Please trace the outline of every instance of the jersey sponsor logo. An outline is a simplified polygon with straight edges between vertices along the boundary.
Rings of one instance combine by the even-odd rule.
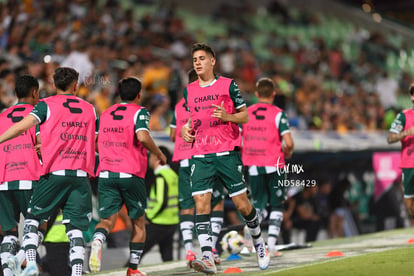
[[[247,147],[249,148],[245,148],[245,154],[251,156],[265,156],[266,154],[266,150],[268,149],[259,149],[253,148]]]
[[[102,141],[102,146],[105,148],[115,147],[120,148],[127,148],[127,143],[125,142],[116,142],[107,140],[103,140],[105,141]]]
[[[15,145],[9,144],[3,146],[3,151],[7,153],[10,153],[17,150],[21,150],[30,149],[32,148],[32,144],[31,143],[28,143],[24,144],[19,144]]]
[[[116,114],[117,111],[124,111],[128,108],[125,106],[120,106],[116,108],[117,109],[113,111],[109,114],[113,116],[113,120],[121,120],[125,117],[124,116],[120,114]]]
[[[220,138],[216,136],[207,136],[203,137],[197,137],[196,141],[196,145],[198,146],[205,145],[212,145],[216,146],[222,144],[222,142]]]
[[[83,135],[72,134],[66,133],[61,133],[60,138],[63,141],[67,141],[74,140],[87,142],[88,141],[87,136]]]
[[[87,122],[70,121],[66,122],[62,122],[61,125],[63,128],[72,127],[82,128],[86,128],[88,124]]]
[[[263,132],[267,130],[267,128],[265,127],[251,126],[247,126],[247,130],[252,131],[256,131]]]
[[[71,148],[64,148],[66,149],[62,149],[59,153],[59,157],[60,155],[62,159],[82,159],[86,160],[87,153],[86,150],[78,151],[80,150],[75,150]]]
[[[118,127],[106,128],[107,127],[103,128],[103,133],[109,133],[107,132],[114,133],[122,133],[124,132],[124,128],[122,127]]]
[[[414,150],[414,146],[410,146],[407,150],[407,155],[409,156],[413,154]]]
[[[80,101],[76,99],[71,99],[69,97],[65,103],[63,103],[63,107],[68,108],[70,112],[70,113],[75,114],[80,114],[82,113],[82,109],[77,107],[72,106],[69,104],[74,103],[79,103]]]
[[[210,127],[214,127],[222,125],[227,125],[228,123],[221,120],[215,120],[210,122]]]
[[[193,121],[193,129],[196,130],[202,125],[202,123],[200,119],[197,119]]]
[[[140,115],[139,118],[141,120],[149,120],[150,119],[149,116],[145,115]]]
[[[263,114],[265,111],[266,113],[267,109],[266,107],[259,107],[254,111],[251,113],[255,116],[256,120],[263,120],[265,119],[265,115]],[[261,112],[263,111],[263,113]],[[262,113],[261,115],[260,113],[261,113]]]
[[[194,99],[194,103],[202,103],[208,101],[214,101],[218,100],[219,96],[219,94],[216,94],[212,95],[208,95],[199,97],[195,97]]]
[[[195,106],[194,109],[197,113],[198,112],[201,110],[205,110],[215,108],[215,107],[210,105],[208,106],[200,106],[202,107],[198,106]]]
[[[11,171],[15,170],[24,169],[24,167],[26,167],[28,162],[26,161],[22,162],[10,162],[6,163],[5,168],[6,170]]]
[[[247,135],[243,136],[243,139],[246,141],[267,141],[267,137],[261,136],[250,135]]]
[[[121,163],[122,161],[122,159],[118,159],[107,157],[103,157],[102,159],[101,157],[101,162],[106,163],[114,164],[115,163]]]
[[[11,119],[13,123],[16,123],[20,121],[25,117],[21,116],[14,116],[13,114],[16,112],[20,112],[25,111],[26,108],[24,107],[18,107],[20,108],[16,108],[11,112],[7,115],[8,116],[6,117]]]

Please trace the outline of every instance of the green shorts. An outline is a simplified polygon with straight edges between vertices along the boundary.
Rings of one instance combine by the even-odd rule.
[[[284,173],[273,172],[268,174],[249,175],[249,181],[250,187],[252,194],[253,204],[255,208],[261,209],[265,209],[268,204],[273,208],[283,208],[283,201],[286,200],[286,194],[284,185],[279,185],[279,180],[283,181],[286,177]]]
[[[128,214],[131,219],[137,219],[145,214],[147,196],[146,195],[146,190],[144,180],[145,179],[132,175],[132,177],[124,178],[115,177],[105,178],[99,177],[98,186],[99,214],[101,218],[108,218],[119,211],[124,203],[128,211]]]
[[[402,171],[402,176],[404,192],[404,198],[414,198],[414,169],[410,168],[403,168]]]
[[[180,209],[190,209],[196,206],[192,195],[192,191],[190,181],[190,166],[179,166],[179,205]],[[215,182],[213,187],[213,191],[212,195],[211,202],[212,207],[215,207],[224,197],[223,185],[221,183]]]
[[[17,226],[19,222],[20,218],[20,214],[21,212],[25,218],[27,214],[27,210],[31,196],[32,196],[32,190],[8,190],[4,191],[0,191],[0,225],[3,232],[11,230]]]
[[[210,154],[204,157],[193,157],[190,162],[191,172],[192,195],[202,194],[208,192],[212,192],[215,183],[219,183],[225,187],[231,197],[241,194],[247,191],[247,188],[244,177],[244,169],[242,161],[241,162],[240,152],[236,151],[232,151],[225,155],[220,155]]]
[[[46,220],[59,208],[63,210],[63,224],[70,224],[76,228],[83,231],[87,231],[92,215],[92,196],[90,182],[88,177],[64,176],[49,174],[41,177],[38,184],[33,192],[32,199],[29,205],[28,213],[33,217],[39,220]]]

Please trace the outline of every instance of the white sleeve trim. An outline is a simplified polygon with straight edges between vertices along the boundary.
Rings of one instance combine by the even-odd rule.
[[[143,130],[147,131],[149,133],[151,132],[146,128],[139,128],[134,132],[136,133]]]
[[[37,123],[41,123],[41,121],[39,117],[35,114],[33,113],[28,113],[31,115],[34,117],[35,117],[35,119],[39,122]]]
[[[236,107],[237,110],[242,108],[242,107],[246,106],[246,103],[242,104]]]

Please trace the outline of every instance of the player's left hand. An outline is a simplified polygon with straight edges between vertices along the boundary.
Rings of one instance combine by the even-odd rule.
[[[213,104],[211,105],[216,108],[213,112],[212,117],[217,118],[225,122],[226,122],[228,117],[228,113],[226,111],[224,107],[224,101],[222,101],[220,106]]]
[[[163,155],[158,156],[159,161],[161,165],[163,165],[167,164],[167,158],[164,154],[160,153]]]

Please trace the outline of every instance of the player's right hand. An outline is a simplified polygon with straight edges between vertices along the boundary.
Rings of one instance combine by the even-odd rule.
[[[183,140],[189,143],[192,143],[195,139],[194,131],[193,131],[192,127],[188,126],[189,125],[184,125],[181,130],[181,132]]]

